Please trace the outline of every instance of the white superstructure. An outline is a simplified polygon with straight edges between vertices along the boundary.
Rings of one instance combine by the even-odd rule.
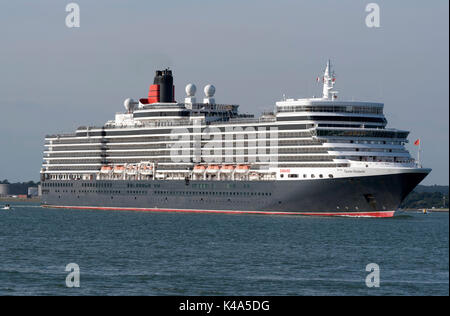
[[[216,103],[214,85],[208,85],[204,88],[205,96],[202,103],[197,103],[195,85],[189,84],[186,88],[187,95],[184,103],[172,102],[150,102],[160,95],[151,85],[151,97],[137,101],[128,98],[124,103],[127,112],[116,114],[115,119],[100,127],[79,127],[74,135],[48,135],[45,140],[44,162],[41,173],[43,178],[56,180],[91,179],[156,179],[177,180],[181,179],[212,180],[274,180],[283,181],[379,175],[401,173],[417,170],[418,166],[405,147],[409,132],[386,127],[387,121],[383,113],[383,104],[372,102],[340,101],[334,88],[336,78],[329,61],[323,76],[323,98],[289,99],[277,102],[274,111],[255,119],[252,115],[239,114],[237,105]]]

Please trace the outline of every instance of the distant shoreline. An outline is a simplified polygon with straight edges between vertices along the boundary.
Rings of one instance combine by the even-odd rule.
[[[40,197],[22,198],[4,197],[0,197],[0,202],[23,202],[38,203],[41,201]]]
[[[426,211],[429,212],[449,212],[449,210],[447,207],[446,209],[442,208],[436,208],[434,209],[430,208],[426,208]],[[403,209],[399,211],[410,212],[422,212],[423,210],[423,208],[419,208],[421,209]]]

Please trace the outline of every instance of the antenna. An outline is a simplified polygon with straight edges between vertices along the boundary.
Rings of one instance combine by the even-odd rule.
[[[332,90],[334,87],[336,79],[336,75],[332,69],[331,62],[332,61],[328,60],[326,66],[324,73],[323,80],[323,98],[326,99],[331,99],[333,100],[337,98],[337,95],[338,91],[334,91]]]

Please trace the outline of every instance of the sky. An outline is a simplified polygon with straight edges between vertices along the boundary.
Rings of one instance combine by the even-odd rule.
[[[411,144],[419,137],[422,143],[422,164],[434,169],[422,184],[449,185],[449,2],[445,0],[422,1],[294,0],[238,0],[180,0],[164,1],[74,0],[80,6],[80,28],[66,27],[66,5],[72,1],[54,0],[28,1],[0,1],[0,178],[15,181],[38,180],[45,134],[72,133],[78,126],[101,125],[123,109],[123,100],[129,97],[136,99],[146,97],[156,69],[169,67],[173,70],[177,100],[183,101],[185,84],[193,83],[197,86],[197,97],[201,99],[203,87],[211,82],[216,88],[216,102],[240,104],[241,112],[255,114],[272,109],[281,96],[300,98],[320,95],[320,88],[314,80],[323,71],[327,58],[331,59],[337,75],[336,89],[341,99],[383,102],[390,127],[411,131],[408,147],[414,157],[418,150]],[[380,7],[380,28],[369,28],[366,24],[366,5],[373,1]]]

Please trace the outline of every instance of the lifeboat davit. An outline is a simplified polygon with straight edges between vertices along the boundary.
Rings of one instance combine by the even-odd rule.
[[[238,165],[236,169],[236,173],[246,173],[249,171],[250,167],[247,165]]]

